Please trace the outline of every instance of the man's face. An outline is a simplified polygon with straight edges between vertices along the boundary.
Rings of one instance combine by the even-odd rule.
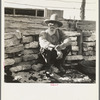
[[[48,25],[50,33],[53,34],[54,34],[58,26],[56,23],[49,23]]]

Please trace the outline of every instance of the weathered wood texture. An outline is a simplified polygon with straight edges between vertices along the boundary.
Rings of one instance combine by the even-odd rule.
[[[77,22],[77,29],[86,30],[96,30],[96,22],[94,21],[80,21],[82,22]]]

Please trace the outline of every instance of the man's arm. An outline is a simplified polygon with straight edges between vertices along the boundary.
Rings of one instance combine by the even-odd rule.
[[[60,45],[62,49],[64,49],[68,46],[71,45],[71,39],[69,37],[65,39]]]
[[[47,49],[51,49],[55,47],[56,46],[52,44],[48,41],[47,41],[46,37],[46,33],[42,31],[39,36],[39,43],[42,48]]]
[[[65,33],[60,30],[61,42],[62,40],[61,44],[57,45],[56,48],[59,52],[60,51],[64,49],[68,46],[71,45],[71,39],[65,34],[63,34]]]

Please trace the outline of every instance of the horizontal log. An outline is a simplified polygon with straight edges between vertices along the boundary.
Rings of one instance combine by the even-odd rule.
[[[26,55],[35,53],[39,53],[39,49],[24,49],[23,54],[24,52],[24,56],[26,53]]]
[[[20,29],[23,35],[28,36],[29,35],[30,37],[30,35],[34,36],[35,35],[39,35],[40,32],[44,30],[45,29],[41,29],[33,28],[34,29],[22,28],[24,29]],[[9,32],[7,33],[11,32],[15,32],[16,30],[16,28],[5,28],[5,32]],[[18,27],[17,29],[19,29]]]
[[[14,37],[10,39],[7,39],[3,42],[5,43],[5,47],[15,46],[19,44],[20,44],[20,40],[19,40],[15,37]]]
[[[85,47],[92,46],[96,46],[96,42],[83,42],[83,46]]]
[[[8,58],[6,59],[5,60],[5,65],[4,63],[5,66],[12,65],[16,62],[14,61],[16,60]]]
[[[44,21],[44,16],[43,18],[41,17],[27,16],[22,15],[24,16],[7,16],[9,15],[5,16],[5,20],[8,21],[12,21],[21,22],[26,23],[24,22],[31,23],[42,23],[43,19]]]
[[[87,60],[85,61],[90,60],[96,60],[96,56],[83,56],[84,60]]]
[[[8,22],[10,21],[5,21],[5,28],[10,27],[14,28],[12,27],[20,28],[32,28],[37,27],[35,28],[41,27],[42,28],[46,28],[48,27],[41,24],[43,23],[38,23],[40,24],[36,23],[32,23],[31,21],[31,23],[25,22],[27,23],[23,22],[25,23],[18,21],[20,22],[16,21],[12,21]]]
[[[68,56],[67,55],[66,60],[83,60],[83,56],[81,55],[70,55],[72,56]]]
[[[86,22],[88,23],[82,22],[78,22],[77,24],[77,28],[83,30],[96,30],[96,22]]]
[[[85,24],[89,25],[92,24],[96,24],[96,21],[90,21],[86,20],[88,21],[84,20],[81,20],[76,23],[78,24],[82,24],[87,25]]]
[[[24,29],[23,35],[26,36],[32,36],[39,35],[42,30],[36,30],[38,29],[31,31],[32,30],[28,31],[27,30],[25,31]]]
[[[27,70],[31,69],[31,64],[28,62],[23,62],[19,63],[18,65],[16,65],[11,68],[10,69],[11,72],[16,72],[20,71]]]
[[[32,42],[28,43],[30,44],[25,44],[25,48],[28,48],[26,49],[31,48],[38,48],[39,46],[38,42],[36,41]]]
[[[26,36],[28,37],[24,36],[22,38],[22,42],[24,43],[28,43],[34,41],[32,36]]]
[[[86,30],[96,30],[96,26],[94,25],[78,25],[77,29]]]
[[[68,36],[80,36],[81,33],[79,33],[76,31],[64,31],[64,33]]]
[[[10,47],[5,48],[5,53],[13,53],[21,51],[25,50],[24,49],[23,44],[21,44],[16,46]]]
[[[63,65],[67,67],[68,66],[72,67],[70,66],[74,66],[78,65],[78,63],[74,63],[66,64],[66,63]]]
[[[28,61],[36,59],[38,59],[38,54],[33,54],[29,55],[24,55],[23,57],[23,61]]]

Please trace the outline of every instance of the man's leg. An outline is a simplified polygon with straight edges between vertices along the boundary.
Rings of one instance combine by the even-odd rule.
[[[65,72],[64,67],[63,69],[63,65],[65,61],[65,59],[68,54],[71,50],[71,45],[67,47],[65,48],[67,49],[62,50],[63,56],[63,58],[61,59],[56,59],[55,64],[56,68],[57,66],[61,72]]]
[[[40,51],[46,63],[46,71],[51,73],[52,71],[51,67],[54,63],[56,59],[57,55],[55,50],[49,51],[51,50],[47,50],[44,49],[40,50]]]

